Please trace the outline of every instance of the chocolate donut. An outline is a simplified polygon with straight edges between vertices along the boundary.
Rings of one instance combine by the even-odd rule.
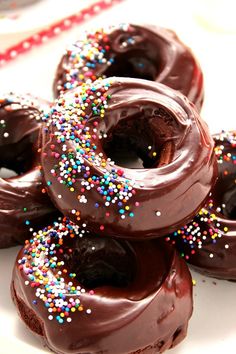
[[[207,275],[219,278],[231,280],[236,280],[236,131],[232,132],[223,132],[214,136],[215,144],[215,151],[218,163],[218,180],[205,207],[199,212],[192,222],[177,231],[167,239],[172,241],[177,247],[183,256],[196,270]]]
[[[163,28],[147,25],[141,26],[130,24],[122,24],[120,25],[107,27],[88,33],[84,33],[78,41],[66,50],[57,69],[56,76],[54,83],[54,93],[56,98],[59,93],[78,86],[83,82],[89,79],[93,81],[100,77],[108,77],[112,76],[141,78],[159,82],[164,84],[183,93],[195,104],[199,111],[203,101],[203,75],[199,65],[190,49],[181,42],[174,32]]]
[[[44,110],[49,110],[49,106],[47,102],[38,100],[30,96],[21,97],[14,94],[0,95],[0,168],[6,168],[16,172],[17,176],[9,178],[0,178],[0,248],[7,247],[23,242],[30,234],[29,229],[44,224],[48,218],[55,216],[55,209],[46,194],[42,194],[42,190],[46,192],[43,187],[41,173],[38,167],[39,162],[37,150],[38,148],[38,138],[40,130],[40,120]]]
[[[47,346],[56,353],[105,353],[110,354],[141,353],[159,353],[177,344],[185,337],[189,319],[192,312],[192,289],[191,276],[185,263],[178,256],[174,248],[167,244],[163,239],[135,242],[98,237],[87,233],[85,224],[82,229],[65,219],[62,223],[57,222],[52,226],[34,234],[34,238],[26,243],[25,247],[20,251],[13,271],[12,290],[12,296],[21,318],[31,330],[43,338]]]
[[[87,224],[93,232],[112,236],[138,239],[161,236],[175,230],[189,221],[204,204],[216,177],[216,164],[213,149],[213,142],[207,127],[193,107],[183,95],[163,85],[145,80],[124,78],[109,78],[91,83],[69,91],[59,99],[53,108],[50,117],[42,132],[42,165],[49,195],[59,210],[76,223],[81,220]],[[126,156],[131,151],[143,161],[143,168],[125,168],[118,165],[116,157]],[[116,165],[112,160],[115,155]]]

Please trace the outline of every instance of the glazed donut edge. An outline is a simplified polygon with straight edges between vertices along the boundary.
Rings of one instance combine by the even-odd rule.
[[[236,159],[236,131],[225,131],[213,135],[215,146],[214,150],[217,161],[218,173],[217,171],[218,179],[212,190],[207,202],[190,223],[176,231],[166,238],[177,246],[178,250],[182,256],[194,269],[203,274],[220,279],[232,280],[236,281],[236,236],[235,203],[236,187],[235,183],[236,179],[236,167],[235,163]]]
[[[173,31],[153,25],[141,24],[130,24],[119,24],[95,30],[82,34],[78,40],[67,49],[62,57],[57,69],[53,86],[54,96],[58,97],[59,93],[72,89],[80,85],[87,80],[93,81],[99,78],[111,77],[114,76],[139,78],[159,82],[179,91],[185,95],[195,104],[197,109],[200,111],[203,101],[204,92],[203,85],[203,75],[199,64],[191,50],[178,37]]]
[[[92,231],[97,234],[137,239],[158,237],[175,230],[190,220],[203,205],[216,179],[216,163],[213,151],[213,142],[206,124],[201,119],[191,103],[181,94],[161,84],[139,79],[119,78],[110,78],[85,85],[68,92],[59,99],[42,131],[43,141],[42,164],[48,192],[53,202],[63,214],[69,216],[73,222],[82,221],[89,225]],[[152,168],[131,169],[116,165],[109,157],[109,151],[103,151],[107,137],[112,140],[112,135],[119,125],[134,120],[136,125],[140,125],[140,142],[147,134],[151,136],[151,154],[158,157],[152,159]],[[148,154],[148,147],[144,140],[144,154]]]
[[[0,167],[5,168],[17,175],[7,178],[0,177],[0,224],[1,228],[0,243],[0,248],[10,247],[19,243],[23,244],[25,239],[31,237],[30,229],[42,227],[46,221],[48,222],[60,214],[56,210],[45,192],[39,167],[40,154],[38,153],[41,118],[49,109],[50,103],[44,100],[29,94],[19,95],[18,93],[0,93]]]

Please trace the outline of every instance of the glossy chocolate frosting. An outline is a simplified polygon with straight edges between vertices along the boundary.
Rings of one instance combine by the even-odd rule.
[[[93,232],[118,237],[138,239],[161,236],[175,230],[193,217],[204,203],[215,181],[216,175],[216,164],[213,148],[213,141],[209,133],[207,125],[203,122],[194,108],[184,96],[163,85],[145,80],[122,78],[110,78],[66,92],[52,109],[52,113],[48,123],[43,129],[43,143],[42,164],[49,195],[60,211],[77,223],[79,219],[88,224]],[[125,134],[132,150],[143,160],[144,168],[124,168],[113,163],[110,158],[114,151],[115,139],[122,144]]]
[[[32,331],[42,336],[47,346],[56,353],[92,354],[97,353],[117,354],[146,353],[160,353],[176,345],[185,337],[189,319],[192,313],[192,287],[191,276],[185,263],[178,256],[175,250],[162,239],[140,242],[131,242],[98,237],[90,234],[76,237],[77,231],[73,230],[74,226],[70,222],[69,229],[62,226],[53,227],[36,236],[20,251],[13,271],[12,290],[13,299],[23,320]],[[68,304],[75,302],[79,299],[80,308],[72,311]],[[57,238],[59,233],[64,233],[64,242],[62,246],[62,238]],[[79,297],[75,294],[78,289],[82,289]],[[85,283],[89,284],[89,288],[85,287]],[[79,282],[82,277],[83,283]],[[61,288],[59,282],[63,284]],[[52,310],[56,307],[57,311]]]
[[[207,275],[219,278],[231,280],[236,280],[236,132],[223,132],[214,136],[215,144],[215,151],[218,163],[218,180],[214,188],[206,205],[194,219],[192,222],[174,233],[170,238],[172,242],[176,244],[183,257],[197,270]]]
[[[44,101],[40,101],[30,96],[20,97],[14,94],[9,94],[0,96],[0,166],[16,172],[19,176],[8,178],[0,178],[0,227],[1,231],[0,240],[0,247],[8,247],[18,243],[23,243],[26,237],[31,237],[30,228],[38,227],[55,214],[55,209],[46,195],[42,193],[43,186],[41,173],[37,166],[39,165],[37,149],[38,147],[38,137],[40,129],[40,120],[43,110],[49,109],[48,103]]]
[[[190,49],[180,41],[174,32],[166,29],[155,26],[145,25],[122,24],[101,29],[82,35],[80,39],[68,49],[62,58],[57,70],[56,77],[54,83],[54,92],[56,97],[62,92],[75,87],[88,79],[94,80],[100,77],[111,77],[111,76],[140,78],[160,82],[174,89],[178,90],[188,97],[196,106],[200,110],[203,100],[203,76],[199,65]]]

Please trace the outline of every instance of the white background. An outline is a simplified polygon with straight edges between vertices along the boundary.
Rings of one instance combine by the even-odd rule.
[[[191,47],[198,58],[203,70],[205,78],[205,101],[202,113],[203,118],[208,122],[211,132],[236,128],[236,114],[235,110],[236,94],[235,84],[236,80],[236,23],[233,17],[234,9],[231,0],[220,1],[204,0],[195,1],[175,0],[160,1],[156,0],[129,0],[87,22],[83,25],[74,29],[20,57],[0,69],[0,91],[10,91],[27,92],[50,99],[53,97],[51,88],[56,66],[66,45],[77,39],[81,30],[85,28],[100,26],[111,23],[128,21],[132,22],[151,23],[168,27],[174,29],[183,41]],[[194,288],[194,313],[190,323],[188,335],[184,342],[168,353],[173,354],[236,354],[236,283],[227,282],[201,276],[193,272],[193,278],[198,282]],[[20,321],[12,304],[9,292],[11,273],[18,247],[0,251],[0,353],[41,354],[48,352],[41,344],[25,327]],[[0,50],[6,46],[6,41],[11,42],[25,35],[17,28],[18,34],[7,36],[0,20]],[[42,4],[47,2],[55,6],[51,11],[53,19],[61,15],[62,0],[43,0]],[[84,0],[64,0],[65,4],[70,5],[73,10],[84,4]],[[34,19],[28,22],[28,28],[34,28]],[[48,21],[48,16],[41,19],[42,25]],[[22,26],[22,31],[26,29],[26,25]]]

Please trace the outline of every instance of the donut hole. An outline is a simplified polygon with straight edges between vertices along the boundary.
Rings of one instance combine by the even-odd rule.
[[[38,132],[34,132],[34,133],[30,135],[25,137],[19,141],[15,143],[11,143],[0,146],[0,174],[3,169],[5,175],[7,169],[9,172],[7,177],[11,177],[15,175],[20,175],[25,173],[31,169],[35,160],[36,152],[35,145],[37,141],[38,137]]]
[[[161,70],[162,65],[161,65],[160,61],[154,62],[152,58],[146,57],[144,56],[144,52],[140,50],[131,51],[124,53],[118,54],[115,58],[114,63],[105,70],[104,75],[107,77],[117,76],[122,77],[128,77],[135,78],[144,79],[152,81],[155,81],[157,77]]]
[[[231,188],[224,193],[222,200],[223,207],[222,208],[222,212],[224,216],[231,220],[236,220],[236,186],[232,188]]]
[[[64,259],[69,270],[76,274],[76,278],[85,288],[92,289],[103,286],[122,287],[128,286],[134,278],[136,271],[136,259],[133,251],[126,241],[115,240],[110,238],[103,238],[87,236],[76,240],[71,248],[65,248],[64,255]]]
[[[235,164],[226,162],[218,165],[219,169],[219,179],[217,183],[213,193],[214,199],[217,205],[221,206],[221,213],[228,219],[232,220],[236,220],[236,168]],[[225,154],[230,153],[234,155],[235,154],[234,150],[226,149],[224,151]]]
[[[231,220],[236,220],[236,205],[234,205],[234,207],[230,210],[229,217]]]
[[[122,32],[117,34],[116,31],[111,37],[111,44],[113,55],[114,55],[112,65],[108,66],[103,74],[107,77],[115,76],[137,78],[155,81],[165,66],[165,56],[163,44],[160,39],[155,34],[150,31],[142,29],[142,30],[131,26],[130,32]]]
[[[5,168],[15,172],[18,176],[27,172],[32,168],[35,159],[40,126],[38,122],[41,113],[34,107],[30,106],[19,99],[13,96],[0,107],[0,120],[3,124],[0,124],[0,168]]]
[[[117,165],[122,167],[138,169],[147,168],[156,168],[169,163],[173,154],[173,144],[169,136],[172,127],[167,126],[161,117],[155,117],[155,112],[149,112],[147,108],[147,110],[129,118],[121,121],[111,130],[107,133],[107,137],[102,142],[103,148],[107,156]],[[150,113],[150,118],[146,117]]]

